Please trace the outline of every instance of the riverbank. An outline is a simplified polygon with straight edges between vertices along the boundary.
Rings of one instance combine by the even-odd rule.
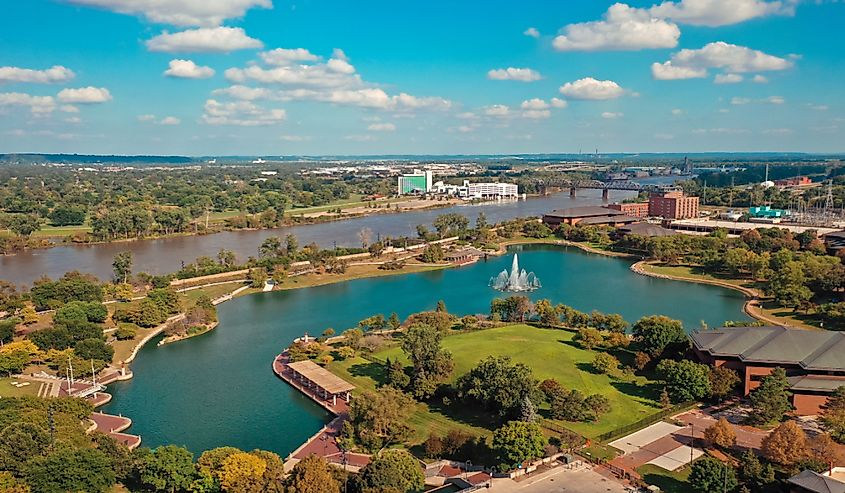
[[[712,285],[734,290],[742,293],[746,298],[743,310],[749,317],[767,324],[782,326],[798,327],[810,330],[819,330],[820,328],[807,323],[788,313],[784,313],[785,308],[776,307],[768,308],[763,305],[765,295],[758,288],[742,285],[748,281],[737,279],[725,280],[710,278],[691,272],[691,268],[685,267],[672,268],[657,265],[654,261],[642,260],[631,266],[631,271],[641,275],[657,278]],[[781,311],[777,315],[776,311]]]

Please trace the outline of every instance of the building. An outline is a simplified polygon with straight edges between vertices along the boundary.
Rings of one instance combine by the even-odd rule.
[[[845,231],[835,231],[824,234],[823,238],[826,248],[828,252],[834,255],[841,250],[845,248]]]
[[[634,235],[648,237],[654,237],[671,236],[679,234],[677,231],[666,228],[656,224],[644,223],[633,223],[619,228],[618,231],[621,236],[630,235]]]
[[[648,216],[660,217],[668,219],[685,219],[698,217],[699,213],[699,197],[685,195],[682,191],[670,191],[660,194],[652,194],[649,199]]]
[[[795,412],[800,415],[813,415],[818,414],[831,394],[838,388],[845,385],[845,333],[829,331],[816,331],[775,326],[763,327],[733,327],[710,330],[699,330],[691,334],[694,352],[702,362],[716,366],[723,366],[737,371],[743,381],[743,394],[747,395],[760,384],[761,379],[779,367],[784,369],[789,380]]]
[[[803,176],[796,176],[798,177],[784,178],[786,179],[775,180],[774,182],[776,186],[785,188],[796,187],[811,185],[812,181],[809,177]]]
[[[636,222],[637,218],[629,216],[623,212],[605,207],[593,206],[586,207],[578,207],[553,211],[543,215],[542,222],[551,228],[555,228],[562,224],[574,225],[578,224],[599,225],[608,225],[617,227]]]
[[[630,216],[644,218],[649,216],[649,202],[643,202],[641,203],[614,203],[607,206],[609,208],[617,210],[625,214]]]
[[[839,467],[835,467],[830,470],[823,473],[819,473],[809,470],[805,470],[787,480],[789,487],[789,493],[845,493],[845,468]]]
[[[433,173],[429,170],[423,171],[414,169],[412,174],[403,174],[398,177],[398,195],[417,194],[422,194],[427,193],[432,190]]]
[[[514,199],[519,198],[518,187],[516,184],[494,182],[476,183],[472,183],[468,180],[464,180],[462,185],[456,185],[446,184],[441,181],[435,183],[431,191],[442,194],[454,195],[467,200],[478,199]]]

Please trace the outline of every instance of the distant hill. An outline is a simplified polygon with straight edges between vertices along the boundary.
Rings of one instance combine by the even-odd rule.
[[[27,153],[23,154],[0,154],[0,163],[23,164],[63,163],[70,164],[142,164],[146,165],[167,164],[191,164],[197,162],[194,158],[183,156],[169,156],[135,155],[131,156],[121,155],[95,155],[73,154],[42,154]]]

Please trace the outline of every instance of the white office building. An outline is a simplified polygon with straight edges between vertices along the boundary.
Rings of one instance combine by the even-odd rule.
[[[518,187],[516,184],[488,182],[489,183],[471,183],[465,179],[462,185],[456,185],[446,184],[440,181],[434,184],[434,191],[437,193],[454,195],[467,200],[480,199],[515,199],[519,198]]]

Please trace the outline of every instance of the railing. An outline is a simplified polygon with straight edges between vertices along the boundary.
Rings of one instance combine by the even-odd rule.
[[[597,436],[595,441],[604,443],[657,423],[668,417],[693,408],[699,403],[691,401],[689,402],[681,403],[658,413],[635,422]]]

